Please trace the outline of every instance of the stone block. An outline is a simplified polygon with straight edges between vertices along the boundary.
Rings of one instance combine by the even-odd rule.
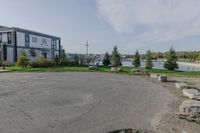
[[[183,102],[179,108],[179,113],[181,116],[188,117],[196,118],[200,118],[200,101],[191,100],[187,100]]]
[[[158,80],[161,82],[167,82],[167,76],[158,76]]]
[[[185,83],[175,83],[175,87],[181,89],[188,88],[189,86]]]
[[[191,99],[198,99],[200,96],[200,92],[198,90],[194,89],[183,89],[183,93],[185,96],[190,98]]]
[[[132,74],[137,75],[149,75],[149,72],[145,70],[138,70],[132,69],[131,72]]]
[[[88,69],[88,71],[97,71],[98,69],[98,67],[96,66],[89,66]]]
[[[111,72],[115,72],[115,73],[119,72],[119,69],[116,67],[111,67]]]
[[[158,79],[159,75],[160,74],[150,74],[150,77],[154,79]]]

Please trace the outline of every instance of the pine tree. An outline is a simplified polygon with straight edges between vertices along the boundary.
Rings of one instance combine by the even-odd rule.
[[[140,55],[138,51],[139,50],[137,50],[133,58],[133,62],[131,63],[135,66],[133,67],[137,67],[136,68],[141,66],[141,62]]]
[[[76,54],[74,57],[74,65],[78,66],[79,64],[79,56]]]
[[[178,68],[178,63],[177,65],[178,56],[177,58],[175,50],[171,47],[167,55],[167,60],[164,64],[164,68],[165,68],[169,70],[179,69]]]
[[[152,60],[152,54],[150,50],[149,49],[146,53],[146,64],[145,68],[148,69],[152,69],[153,65]]]
[[[117,49],[117,46],[115,46],[112,53],[112,61],[111,62],[113,67],[117,67],[122,65],[121,60],[120,54],[119,53]]]
[[[104,56],[104,58],[102,63],[104,66],[108,66],[112,63],[110,63],[110,58],[108,53],[106,52]]]
[[[197,61],[200,61],[200,53],[198,57],[197,56]]]

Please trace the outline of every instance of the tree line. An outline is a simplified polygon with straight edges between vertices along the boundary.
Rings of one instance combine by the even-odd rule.
[[[145,68],[148,69],[152,69],[153,67],[152,59],[153,60],[155,59],[154,54],[156,53],[152,53],[151,50],[148,50],[145,55],[144,53],[142,56],[140,55],[138,50],[136,50],[135,54],[131,57],[133,58],[132,62],[132,65],[136,68],[140,67],[141,65],[141,60],[144,59],[145,59]],[[110,65],[114,67],[118,67],[122,65],[121,61],[121,57],[120,54],[117,49],[117,47],[116,45],[113,49],[111,57],[110,55],[106,52],[103,59],[102,64],[105,66],[110,66]],[[167,59],[164,64],[164,68],[171,70],[178,69],[178,65],[177,63],[178,57],[174,49],[171,47],[169,51],[166,53],[165,54],[165,58]],[[161,54],[160,55],[161,57]]]
[[[200,51],[177,51],[176,54],[178,59],[184,61],[191,62],[200,61]],[[166,59],[168,55],[167,56],[168,52],[152,52],[152,58],[155,60],[162,59]],[[145,59],[145,54],[142,54],[141,57],[143,59]],[[130,55],[129,56],[130,58]]]

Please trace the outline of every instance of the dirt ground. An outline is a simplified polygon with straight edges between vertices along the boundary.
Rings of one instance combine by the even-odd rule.
[[[151,79],[148,79],[151,81],[155,83],[155,82],[162,85],[163,87],[167,89],[178,98],[175,100],[168,105],[168,106],[170,110],[168,114],[164,116],[157,127],[157,133],[200,133],[200,124],[192,122],[188,122],[187,120],[180,119],[178,115],[178,113],[179,107],[184,100],[187,100],[187,98],[183,96],[182,89],[179,89],[175,87],[175,83],[178,82],[184,82],[195,88],[200,88],[200,78],[196,78],[180,77],[171,77],[169,78],[171,82],[163,83],[161,83],[155,80]]]

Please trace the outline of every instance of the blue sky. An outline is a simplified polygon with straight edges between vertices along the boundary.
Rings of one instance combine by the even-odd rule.
[[[128,54],[133,54],[137,48],[142,53],[149,49],[153,51],[167,51],[172,46],[177,50],[200,50],[200,0],[58,0],[0,0],[1,4],[0,13],[1,11],[0,18],[1,18],[0,25],[19,27],[33,30],[62,37],[62,43],[67,52],[85,53],[85,42],[89,41],[90,45],[89,50],[90,53],[105,53],[106,51],[111,52],[114,45],[117,45],[121,53]]]

